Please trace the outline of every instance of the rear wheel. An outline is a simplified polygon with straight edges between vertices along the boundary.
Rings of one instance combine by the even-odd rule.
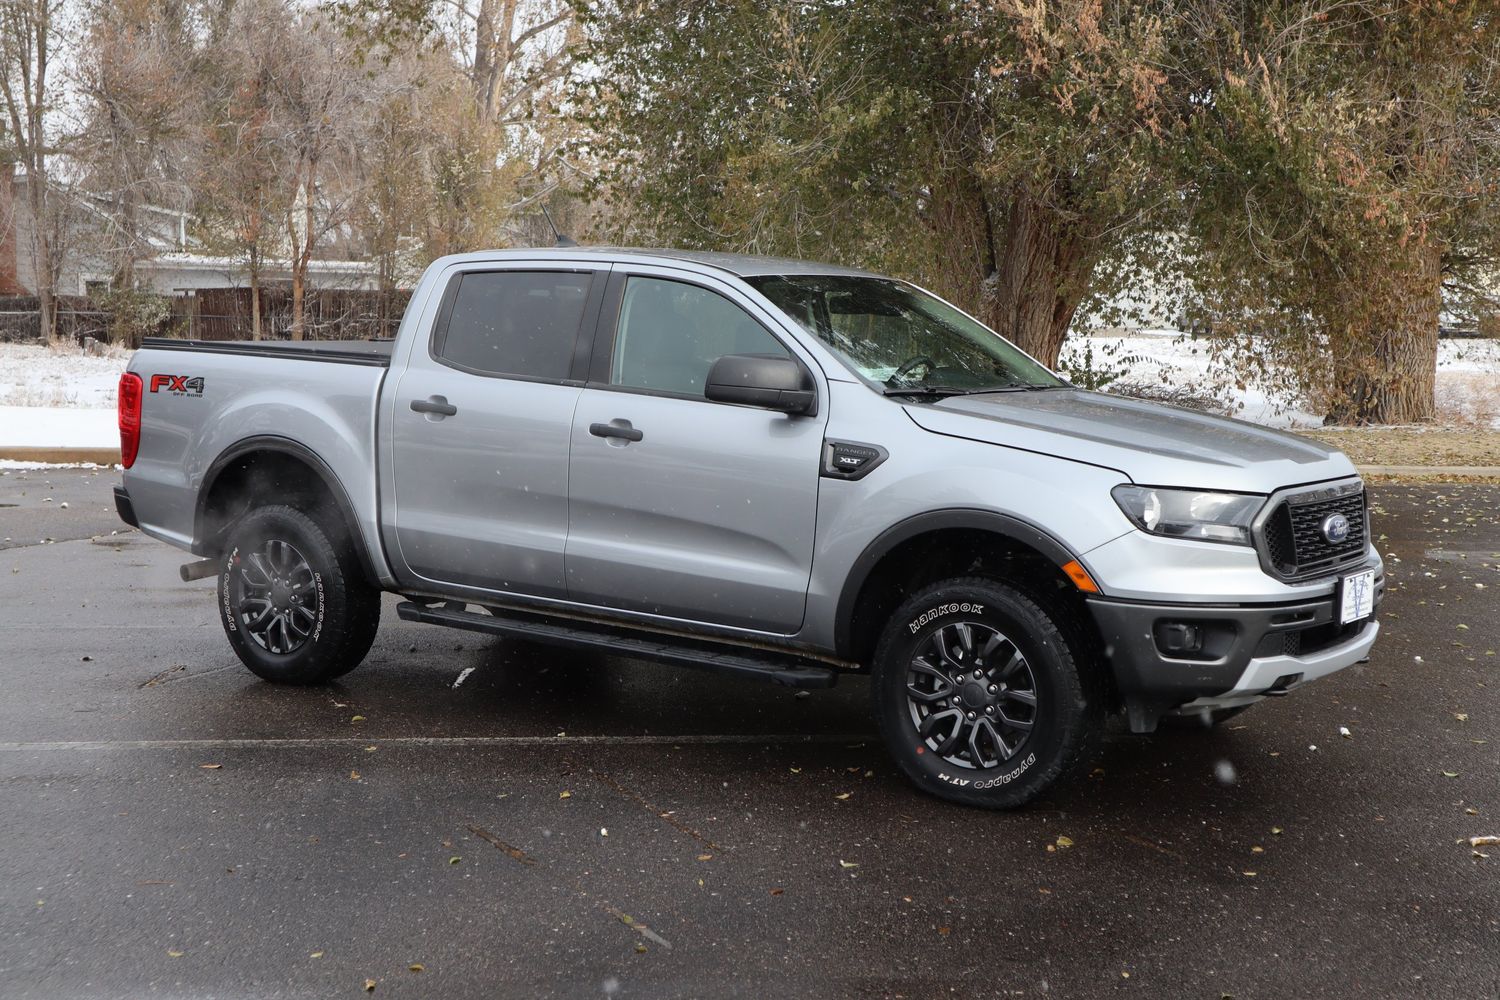
[[[897,610],[882,635],[874,658],[872,687],[876,717],[888,749],[907,776],[926,791],[951,801],[991,808],[1012,808],[1030,801],[1083,762],[1101,721],[1098,704],[1087,696],[1084,678],[1059,621],[1026,595],[1002,583],[982,578],[960,578],[941,582],[919,592]]]
[[[286,505],[255,508],[230,531],[219,579],[219,614],[232,648],[250,670],[267,681],[290,684],[316,684],[337,678],[358,666],[370,648],[378,628],[380,592],[363,580],[356,556],[348,544],[339,544],[308,514]]]

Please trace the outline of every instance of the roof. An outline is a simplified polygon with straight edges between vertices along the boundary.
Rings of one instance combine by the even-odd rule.
[[[458,256],[458,260],[551,259],[577,260],[580,256],[600,256],[612,262],[684,261],[728,272],[740,277],[796,274],[878,276],[873,272],[832,264],[778,257],[662,248],[640,248],[597,246],[578,246],[574,247],[536,248],[486,251]]]

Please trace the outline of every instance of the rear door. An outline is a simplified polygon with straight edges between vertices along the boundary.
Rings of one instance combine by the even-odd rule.
[[[588,386],[583,390],[573,422],[567,574],[571,599],[609,608],[784,634],[796,633],[802,624],[812,558],[826,394],[816,416],[793,416],[754,407],[711,402],[703,397],[705,377],[713,361],[726,354],[777,354],[795,357],[815,373],[817,368],[781,339],[769,317],[731,283],[669,269],[617,265],[612,275]]]
[[[588,346],[609,268],[506,262],[457,271],[450,278],[427,342],[415,344],[395,391],[391,431],[394,492],[394,533],[405,576],[422,582],[558,598],[566,597],[563,557],[568,524],[568,454],[572,420],[586,370]]]

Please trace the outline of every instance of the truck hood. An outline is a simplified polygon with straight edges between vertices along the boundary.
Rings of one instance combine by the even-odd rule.
[[[907,404],[905,409],[913,421],[930,432],[1030,451],[1119,470],[1136,483],[1267,494],[1282,487],[1354,475],[1354,466],[1342,453],[1319,442],[1253,424],[1144,401],[1075,389],[956,396],[930,404]]]

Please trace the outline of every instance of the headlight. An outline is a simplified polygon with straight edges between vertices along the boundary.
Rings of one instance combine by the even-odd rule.
[[[1163,536],[1224,543],[1251,545],[1251,523],[1265,501],[1264,496],[1120,485],[1112,490],[1112,496],[1128,518],[1142,530]]]

